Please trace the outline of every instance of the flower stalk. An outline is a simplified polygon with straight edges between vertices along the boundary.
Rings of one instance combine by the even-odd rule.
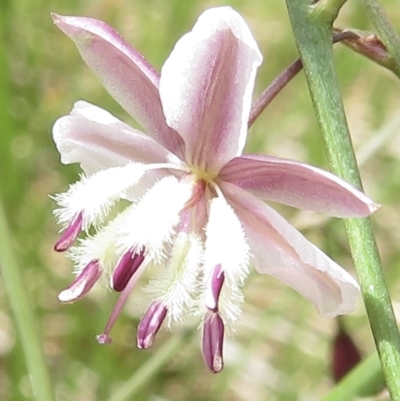
[[[361,182],[348,128],[333,63],[331,38],[332,34],[332,22],[321,17],[317,8],[311,8],[309,0],[286,0],[287,5],[297,46],[300,54],[319,126],[324,139],[326,151],[331,170],[338,175],[357,186],[361,188]],[[392,307],[391,300],[382,270],[378,251],[369,218],[363,219],[349,219],[345,221],[346,229],[351,249],[371,327],[380,357],[383,371],[388,388],[393,400],[400,400],[400,383],[398,379],[398,373],[400,369],[400,337]]]
[[[392,72],[396,74],[400,79],[400,37],[391,25],[387,16],[384,10],[381,6],[377,0],[366,0],[363,2],[365,8],[381,39],[387,48],[389,54],[393,59],[394,62],[391,67]]]

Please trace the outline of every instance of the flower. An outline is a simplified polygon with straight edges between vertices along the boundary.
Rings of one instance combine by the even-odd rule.
[[[65,231],[55,246],[56,251],[65,251],[74,262],[77,279],[58,296],[61,302],[72,302],[84,296],[102,276],[108,278],[113,289],[121,293],[103,333],[97,337],[100,343],[110,343],[109,332],[130,293],[145,270],[150,269],[154,274],[143,290],[148,298],[148,308],[139,324],[137,338],[138,348],[149,348],[162,323],[181,322],[189,313],[203,320],[203,356],[210,371],[219,372],[223,366],[223,342],[225,329],[233,330],[239,316],[243,299],[242,288],[252,263],[258,272],[270,274],[289,285],[313,303],[322,316],[331,317],[353,311],[359,291],[358,284],[349,274],[315,246],[263,201],[270,200],[339,217],[357,217],[370,215],[378,206],[357,189],[332,174],[306,164],[264,155],[243,154],[256,70],[263,58],[248,27],[240,15],[228,6],[206,10],[200,17],[192,31],[180,38],[159,75],[142,55],[132,48],[110,27],[103,22],[88,18],[53,15],[54,23],[75,42],[82,57],[112,96],[145,130],[146,134],[125,124],[100,108],[83,101],[76,102],[70,114],[57,120],[52,133],[63,163],[80,163],[85,174],[64,193],[54,196],[59,207],[54,211]],[[114,218],[108,217],[120,204],[121,199],[130,204]],[[76,246],[72,246],[82,230],[89,234]]]

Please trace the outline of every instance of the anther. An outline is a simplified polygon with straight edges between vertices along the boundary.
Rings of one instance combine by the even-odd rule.
[[[224,325],[222,320],[219,314],[208,311],[206,315],[203,329],[202,350],[203,355],[205,362],[210,370],[214,373],[220,372],[223,368],[223,351],[224,329]]]
[[[133,275],[138,269],[141,265],[145,258],[144,249],[138,254],[135,250],[131,250],[127,252],[122,256],[115,269],[111,281],[111,286],[115,291],[119,292],[123,291]]]
[[[101,272],[99,264],[100,263],[96,260],[90,262],[76,278],[70,286],[61,292],[58,296],[59,301],[65,303],[73,302],[81,298],[86,295],[101,276]]]
[[[63,252],[69,249],[79,234],[82,230],[83,220],[83,212],[79,212],[74,218],[54,246],[54,250],[58,252]]]
[[[143,317],[140,321],[138,326],[137,335],[137,347],[140,349],[147,349],[151,347],[153,343],[155,336],[159,330],[167,314],[167,308],[160,302],[153,302],[148,309]]]

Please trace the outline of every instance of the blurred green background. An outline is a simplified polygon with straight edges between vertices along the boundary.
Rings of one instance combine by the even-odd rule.
[[[14,247],[41,334],[54,388],[58,401],[121,401],[117,390],[143,372],[142,368],[153,361],[178,333],[162,329],[151,351],[139,351],[135,345],[137,317],[130,303],[112,331],[113,345],[99,346],[94,335],[101,333],[115,301],[115,295],[100,286],[77,304],[64,306],[58,303],[57,294],[73,280],[70,261],[52,250],[58,231],[52,212],[54,205],[48,195],[66,190],[68,184],[78,179],[79,167],[61,165],[51,135],[51,128],[57,118],[68,113],[76,100],[83,99],[105,108],[126,122],[133,123],[130,118],[106,92],[81,59],[73,43],[52,24],[50,13],[90,16],[107,22],[159,69],[179,37],[190,29],[202,11],[213,6],[229,4],[242,14],[251,28],[264,56],[257,78],[254,97],[297,56],[284,1],[268,0],[227,1],[173,0],[0,0],[0,195],[10,225]],[[329,370],[331,343],[336,331],[336,321],[320,318],[309,303],[273,278],[252,273],[245,287],[246,301],[237,336],[225,342],[225,368],[220,375],[211,375],[203,363],[200,348],[200,332],[190,335],[155,373],[143,377],[143,386],[129,396],[128,400],[253,400],[319,400],[333,385]],[[337,70],[349,123],[367,194],[384,207],[372,218],[395,309],[399,313],[400,170],[400,84],[394,75],[338,43],[335,48]],[[247,150],[295,159],[327,168],[323,149],[304,78],[300,73],[264,112],[250,130]],[[12,311],[0,276],[0,400],[29,400],[32,396],[23,353],[13,321]],[[277,206],[280,212],[308,237],[337,261],[354,273],[342,221],[310,213]],[[365,355],[370,353],[374,347],[361,298],[358,310],[343,321]],[[373,30],[358,0],[345,4],[335,26]],[[396,28],[400,26],[399,0],[381,1]]]

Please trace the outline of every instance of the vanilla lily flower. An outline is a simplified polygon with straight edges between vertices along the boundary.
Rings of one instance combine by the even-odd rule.
[[[112,288],[121,293],[104,331],[97,339],[102,343],[110,342],[109,332],[130,293],[146,269],[160,270],[143,288],[149,299],[148,308],[138,326],[137,343],[139,348],[149,348],[164,320],[169,325],[181,321],[191,313],[203,321],[203,356],[210,371],[219,372],[223,367],[223,342],[225,329],[233,330],[240,313],[243,300],[242,287],[252,264],[260,274],[270,274],[289,285],[314,304],[321,316],[331,317],[353,311],[360,289],[353,277],[315,246],[263,201],[269,200],[338,217],[362,217],[370,214],[379,207],[357,189],[332,174],[306,164],[264,155],[243,154],[256,71],[263,58],[248,27],[240,15],[227,6],[204,11],[191,32],[180,38],[159,75],[142,55],[128,45],[117,32],[103,22],[88,18],[53,15],[54,23],[75,42],[82,57],[116,101],[139,123],[146,133],[130,127],[99,107],[83,101],[77,102],[70,114],[59,119],[54,125],[53,135],[63,163],[80,163],[85,174],[64,193],[54,196],[59,208],[55,212],[64,230],[54,249],[67,252],[75,264],[76,280],[58,296],[61,302],[72,302],[84,296],[102,276],[108,279]],[[130,203],[118,216],[109,214],[120,205],[120,199]],[[89,234],[72,247],[81,231]]]

